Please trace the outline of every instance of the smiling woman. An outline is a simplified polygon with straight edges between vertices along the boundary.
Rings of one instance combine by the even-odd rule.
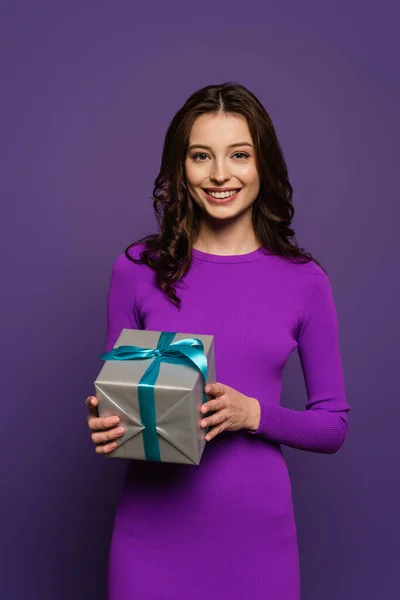
[[[188,189],[194,202],[203,210],[203,224],[201,235],[204,241],[208,236],[206,223],[215,219],[235,218],[236,244],[240,243],[240,231],[247,232],[251,230],[252,206],[260,191],[260,180],[256,155],[247,121],[240,115],[220,113],[204,113],[195,121],[191,129],[189,142],[190,146],[185,163],[185,167]],[[225,246],[223,252],[241,250],[237,247],[230,249]],[[197,248],[202,247],[199,238],[196,243]],[[199,153],[200,148],[208,151]],[[210,145],[205,146],[205,139]],[[240,222],[237,220],[240,214]],[[207,245],[204,249],[210,249]]]
[[[146,264],[154,271],[160,288],[177,307],[181,304],[175,286],[189,270],[193,249],[204,250],[218,254],[242,254],[261,246],[274,254],[302,263],[312,261],[322,268],[319,262],[297,245],[291,224],[295,211],[292,201],[292,187],[289,181],[286,163],[270,116],[256,96],[241,84],[229,83],[208,86],[193,93],[175,115],[166,133],[160,168],[153,190],[153,206],[161,231],[136,241],[125,250],[126,259],[134,261],[129,248],[145,243],[139,262]],[[218,193],[224,189],[240,192],[227,200]]]
[[[208,399],[199,413],[199,428],[209,428],[200,466],[130,460],[116,514],[109,559],[109,600],[143,599],[209,600],[300,600],[298,548],[290,479],[280,444],[312,452],[335,453],[342,445],[347,433],[347,405],[339,347],[337,316],[328,277],[318,263],[293,243],[291,191],[286,166],[270,117],[255,96],[240,85],[229,83],[206,87],[191,96],[172,121],[166,135],[160,172],[155,182],[154,204],[161,231],[134,243],[116,258],[112,273],[107,303],[108,329],[106,353],[113,347],[123,328],[214,335],[217,379],[206,387]],[[290,410],[280,405],[283,368],[294,349],[298,350],[307,390],[306,410]],[[89,423],[98,454],[113,451],[113,441],[125,432],[92,414]],[[179,285],[179,298],[174,285]]]

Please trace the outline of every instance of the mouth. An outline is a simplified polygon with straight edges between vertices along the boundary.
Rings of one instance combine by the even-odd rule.
[[[239,193],[242,188],[239,188],[227,191],[219,192],[212,191],[206,188],[202,188],[203,193],[209,201],[215,204],[225,204],[235,200]]]

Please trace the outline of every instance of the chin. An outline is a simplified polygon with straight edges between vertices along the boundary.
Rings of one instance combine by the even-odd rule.
[[[220,220],[233,219],[240,216],[244,212],[241,210],[236,208],[230,207],[224,207],[222,208],[210,209],[208,208],[203,210],[208,216],[216,220]]]

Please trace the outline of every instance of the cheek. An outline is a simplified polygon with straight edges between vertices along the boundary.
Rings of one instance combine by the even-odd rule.
[[[188,163],[185,165],[186,177],[189,185],[193,186],[197,186],[201,184],[205,177],[205,168],[197,165],[193,165],[192,163]]]
[[[248,185],[253,185],[251,184],[257,185],[259,182],[259,176],[257,171],[253,165],[243,165],[241,172],[241,177],[244,183]]]

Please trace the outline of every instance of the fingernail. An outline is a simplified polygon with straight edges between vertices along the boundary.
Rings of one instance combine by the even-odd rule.
[[[114,417],[113,419],[112,417],[111,424],[114,424],[112,425],[119,423],[119,417]]]
[[[121,427],[117,429],[116,429],[115,433],[117,434],[115,435],[120,435],[124,433],[124,429]]]

